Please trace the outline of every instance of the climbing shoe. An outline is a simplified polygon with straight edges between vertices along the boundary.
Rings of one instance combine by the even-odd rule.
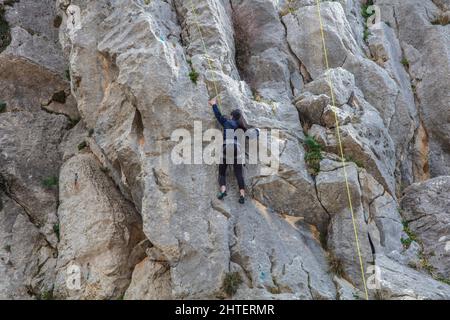
[[[226,190],[225,192],[219,192],[217,196],[217,197],[219,200],[223,200],[225,196],[227,196]]]
[[[245,202],[245,197],[244,196],[240,196],[239,201],[240,204],[244,204]]]

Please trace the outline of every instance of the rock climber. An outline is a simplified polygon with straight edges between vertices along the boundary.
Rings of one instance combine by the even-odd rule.
[[[215,116],[224,129],[223,155],[219,167],[219,180],[220,190],[217,197],[221,200],[227,195],[226,188],[226,176],[227,164],[233,164],[235,175],[238,183],[240,195],[239,203],[244,204],[245,202],[245,185],[243,173],[243,166],[242,161],[237,161],[241,155],[240,146],[237,138],[233,133],[233,137],[227,137],[227,132],[234,132],[235,130],[242,129],[245,133],[249,128],[240,110],[238,108],[231,113],[231,118],[228,118],[222,115],[218,107],[216,98],[214,98],[209,101],[209,105],[212,106]],[[230,150],[228,152],[233,154],[233,158],[229,159],[227,156],[227,150]]]

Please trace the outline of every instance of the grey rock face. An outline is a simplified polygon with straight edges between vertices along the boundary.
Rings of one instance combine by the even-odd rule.
[[[405,191],[405,195],[401,201],[403,211],[403,215],[408,222],[410,228],[420,239],[423,245],[424,253],[427,257],[430,264],[435,268],[434,273],[443,279],[448,279],[450,275],[450,269],[449,265],[450,253],[449,235],[450,231],[450,200],[448,194],[450,183],[450,178],[447,176],[443,176],[420,183],[414,184]]]
[[[403,52],[401,45],[395,34],[395,30],[382,21],[370,28],[369,46],[372,58],[377,64],[383,68],[396,83],[397,93],[395,103],[391,104],[394,108],[394,112],[389,121],[389,132],[396,146],[396,151],[397,159],[406,159],[411,157],[409,149],[410,147],[406,142],[416,139],[418,127],[418,111],[415,102],[414,93]],[[424,174],[413,170],[413,165],[397,164],[398,169],[401,173],[401,183],[408,185],[415,181],[420,180],[420,178]],[[384,107],[380,104],[372,102],[383,115],[386,106],[390,104],[386,101]],[[377,100],[380,102],[384,100]],[[380,105],[382,109],[378,108]]]
[[[434,0],[433,3],[441,9],[441,10],[446,11],[450,10],[450,4],[449,0]]]
[[[401,64],[401,49],[397,39],[389,27],[381,28],[377,25],[371,28],[370,44],[375,59],[384,58],[383,67],[379,66],[366,56],[370,54],[361,36],[364,32],[360,12],[360,4],[352,1],[330,3],[326,2],[321,5],[321,12],[324,28],[325,45],[329,54],[328,60],[330,68],[344,68],[353,74],[357,86],[363,93],[366,100],[378,110],[395,144],[397,159],[403,159],[407,159],[409,145],[414,138],[414,133],[418,126],[417,111],[409,78]],[[313,2],[283,17],[287,30],[287,39],[295,54],[310,72],[313,79],[321,76],[325,70],[324,50],[322,40],[317,8]],[[414,181],[412,166],[402,161],[396,160],[397,180],[402,180],[404,185]],[[339,95],[337,94],[338,105],[347,102],[339,101]],[[306,39],[314,39],[312,44]],[[329,95],[330,89],[326,89]],[[337,93],[345,91],[337,90]]]
[[[58,145],[67,127],[67,121],[64,116],[54,116],[43,112],[35,113],[23,112],[0,114],[0,143],[2,147],[0,158],[0,173],[7,192],[26,212],[32,223],[38,227],[52,245],[56,245],[57,240],[52,227],[57,221],[56,211],[57,205],[57,190],[59,170],[62,160],[58,150]]]
[[[99,163],[91,153],[76,155],[66,162],[61,169],[60,178],[60,190],[58,214],[60,227],[60,241],[58,245],[58,254],[57,273],[55,285],[55,294],[58,298],[81,299],[112,299],[121,297],[130,283],[132,268],[137,262],[130,255],[134,246],[142,240],[141,221],[131,204],[124,200],[112,182],[101,170]],[[80,288],[67,287],[68,270],[71,266],[77,266],[80,270]]]
[[[290,96],[295,93],[292,91],[301,91],[303,84],[303,79],[300,73],[299,66],[294,56],[290,53],[289,48],[285,40],[285,28],[279,17],[275,2],[263,0],[250,1],[242,1],[231,1],[232,11],[232,17],[235,40],[235,48],[237,56],[237,66],[243,75],[243,79],[247,81],[252,89],[257,91],[265,97],[274,99],[277,91],[282,92]],[[255,38],[254,34],[261,35]]]
[[[0,55],[0,92],[2,101],[6,101],[8,111],[19,110],[35,111],[40,110],[41,105],[49,105],[55,93],[69,89],[69,83],[65,77],[68,64],[63,56],[58,40],[58,29],[53,26],[53,21],[56,15],[55,1],[46,0],[44,1],[29,1],[15,2],[10,6],[5,6],[5,19],[8,23],[11,41],[9,45]]]
[[[403,253],[403,248],[400,240],[402,229],[401,219],[395,201],[374,178],[363,169],[357,168],[355,164],[348,162],[344,164],[325,158],[321,163],[321,171],[316,180],[319,200],[331,217],[331,222],[328,230],[327,245],[333,254],[336,263],[341,264],[345,271],[347,277],[353,281],[359,288],[363,288],[362,278],[359,257],[361,256],[364,270],[368,270],[369,266],[375,263],[374,254],[385,254],[389,256],[398,253]],[[349,195],[352,201],[353,215],[350,209],[349,202]],[[347,188],[345,180],[348,182],[348,193]],[[359,244],[359,253],[356,249]]]
[[[162,263],[151,261],[148,257],[134,267],[132,281],[126,292],[125,299],[130,300],[159,300],[170,299],[172,298],[171,289],[171,283],[170,272],[168,266]]]
[[[252,214],[247,208],[243,210],[239,208],[237,203],[233,208],[232,229],[233,235],[230,240],[231,260],[241,266],[249,279],[251,288],[264,288],[269,291],[274,291],[279,294],[288,293],[294,294],[303,299],[335,299],[335,288],[328,272],[325,256],[318,239],[314,238],[304,224],[297,224],[287,216],[280,217],[275,213],[256,203],[257,214]]]
[[[341,106],[347,103],[352,95],[355,87],[355,83],[354,76],[349,72],[344,69],[340,68],[332,69],[327,71],[319,77],[305,86],[304,90],[312,93],[317,95],[320,94],[328,93],[328,97],[329,96],[333,95],[335,106]],[[331,87],[334,90],[331,94]]]
[[[382,299],[411,300],[447,300],[450,296],[450,286],[441,282],[435,280],[430,277],[395,262],[384,256],[376,256],[376,264],[380,269],[380,294]]]
[[[9,196],[2,191],[0,194],[0,237],[2,245],[0,249],[0,277],[2,280],[0,286],[0,299],[30,299],[34,296],[41,296],[53,290],[52,287],[57,253],[54,247],[49,244],[45,236],[30,220],[26,212],[14,198]],[[6,187],[3,184],[2,189]]]
[[[393,22],[405,54],[405,58],[408,63],[408,67],[419,102],[419,106],[426,129],[430,137],[430,172],[432,177],[449,174],[448,162],[448,118],[441,116],[448,113],[449,99],[444,83],[448,83],[450,57],[448,47],[449,43],[448,39],[449,35],[448,26],[441,25],[437,20],[442,11],[446,9],[447,4],[442,1],[421,1],[415,0],[407,4],[402,1],[376,1],[380,7],[383,19]],[[414,32],[412,28],[421,29],[420,33]],[[415,10],[410,10],[412,5]]]
[[[6,17],[11,27],[20,26],[30,33],[47,39],[52,42],[57,43],[58,41],[58,26],[56,24],[55,19],[59,14],[58,9],[56,6],[55,1],[51,0],[34,1],[30,0],[23,1],[1,1],[5,4],[6,10]],[[6,4],[8,2],[11,4]]]
[[[252,183],[253,196],[262,203],[271,207],[278,212],[299,217],[303,217],[305,221],[316,226],[322,231],[326,230],[329,217],[323,209],[318,200],[313,181],[308,173],[303,159],[305,154],[301,145],[297,142],[287,138],[284,143],[285,149],[280,159],[280,169],[278,175],[274,175],[255,177]]]
[[[5,14],[11,41],[0,56],[0,298],[13,299],[53,298],[78,299],[353,299],[364,298],[363,277],[370,286],[369,297],[392,299],[449,299],[447,241],[447,176],[405,187],[448,171],[448,129],[446,116],[448,107],[448,26],[443,25],[449,9],[447,0],[374,1],[382,10],[382,21],[366,29],[360,1],[321,1],[321,12],[330,70],[326,66],[316,1],[233,0],[229,1],[182,0],[24,1],[7,4]],[[231,169],[227,172],[228,195],[222,202],[215,198],[217,166],[213,164],[176,164],[171,158],[176,142],[170,139],[177,128],[192,133],[218,128],[206,101],[217,94],[223,114],[239,107],[250,124],[261,129],[277,129],[280,154],[278,170],[269,172],[266,164],[246,165],[247,199],[241,206]],[[321,145],[320,170],[311,176],[311,148],[307,133]],[[69,5],[80,7],[80,28],[71,29],[71,18],[66,11]],[[80,289],[68,286],[71,265],[80,268]],[[231,297],[225,287],[230,275],[238,274],[242,280]],[[336,131],[338,126],[342,140],[344,163]],[[355,236],[356,229],[363,270],[362,274]],[[413,231],[418,240],[404,243]]]
[[[389,256],[395,252],[403,252],[403,248],[400,235],[403,230],[402,221],[397,204],[394,198],[385,191],[379,183],[366,171],[363,170],[359,172],[359,181],[362,193],[362,203],[365,213],[365,219],[374,222],[379,232],[379,238],[373,235],[374,239],[371,244],[377,244],[378,240],[381,246],[384,247],[383,251]],[[379,248],[374,249],[379,252]]]
[[[326,71],[324,50],[321,38],[321,32],[319,19],[316,4],[311,4],[283,17],[283,20],[287,28],[287,39],[295,54],[304,65],[314,80]],[[325,41],[327,45],[327,51],[334,54],[329,54],[329,64],[330,68],[335,68],[340,67],[345,63],[346,59],[349,54],[355,55],[361,52],[355,40],[352,35],[352,29],[345,15],[342,5],[337,2],[325,2],[321,4],[322,10],[321,12],[325,31]],[[309,41],[314,38],[317,41]],[[297,30],[302,30],[301,34]]]
[[[316,123],[333,129],[329,130],[313,129],[322,131],[323,146],[326,150],[340,155],[339,137],[337,136],[336,115],[338,119],[339,131],[344,155],[362,163],[369,172],[376,177],[379,182],[383,184],[391,195],[395,195],[395,183],[394,179],[395,163],[395,149],[394,144],[378,112],[362,97],[362,93],[355,87],[352,74],[340,68],[335,70],[330,70],[331,76],[324,75],[320,78],[306,85],[305,89],[311,90],[316,94],[323,94],[331,88],[327,81],[331,81],[331,87],[343,96],[335,101],[336,106],[326,106],[321,112],[315,100],[305,95],[299,97],[297,104],[300,113],[300,117],[304,117],[305,121],[321,120]]]
[[[337,277],[334,278],[334,279],[338,292],[337,292],[339,300],[354,300],[360,298],[360,293],[358,296],[358,291],[347,281],[344,279]]]
[[[328,229],[327,246],[333,253],[338,264],[342,264],[346,274],[352,281],[362,288],[361,270],[359,264],[359,255],[356,249],[356,237],[353,227],[352,213],[349,208],[349,201],[344,178],[344,169],[340,163],[334,163],[335,168],[333,170],[321,172],[317,178],[317,186],[319,198],[327,211],[331,216],[331,222]],[[355,165],[351,164],[346,167],[347,180],[349,184],[353,210],[353,217],[356,222],[360,251],[364,268],[373,261],[371,249],[368,236],[369,234],[368,229],[360,202],[361,196],[361,190],[358,181],[358,173]]]
[[[57,199],[58,171],[62,161],[58,151],[58,144],[64,133],[67,123],[63,116],[53,116],[41,111],[35,114],[27,112],[7,113],[0,114],[0,184],[1,190],[0,221],[1,255],[2,281],[8,289],[2,292],[2,298],[9,299],[17,298],[24,299],[47,294],[52,291],[53,278],[57,255],[56,246],[58,240],[55,230],[58,220],[56,212],[57,208]]]
[[[296,106],[298,110],[302,120],[314,124],[321,124],[322,116],[326,107],[330,104],[331,98],[325,94],[317,95],[313,95],[308,92],[301,95],[296,98]]]

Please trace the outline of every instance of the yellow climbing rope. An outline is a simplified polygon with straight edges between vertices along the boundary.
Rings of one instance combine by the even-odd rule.
[[[366,300],[369,300],[368,292],[365,277],[364,267],[361,253],[358,234],[354,212],[352,202],[346,167],[346,163],[341,138],[339,122],[337,114],[335,105],[336,105],[334,92],[333,85],[331,81],[330,73],[327,72],[327,80],[329,84],[331,95],[333,110],[335,117],[336,132],[338,140],[339,147],[343,168],[347,194],[352,221],[357,252],[359,261]],[[317,8],[321,34],[326,67],[326,71],[330,71],[329,64],[327,49],[325,41],[324,31],[321,13],[321,0],[316,0],[317,4]]]
[[[217,99],[218,107],[220,108],[222,104],[221,103],[221,99],[218,90],[216,78],[209,55],[207,49],[198,20],[198,15],[194,6],[192,0],[190,0],[191,8],[191,10],[194,16],[194,23],[195,23],[200,36],[201,41],[208,64],[209,70],[212,74],[213,78],[213,83],[215,92]]]

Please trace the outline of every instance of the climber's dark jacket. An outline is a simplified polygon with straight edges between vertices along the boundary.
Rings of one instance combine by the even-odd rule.
[[[226,136],[226,131],[227,129],[236,130],[239,128],[239,123],[236,121],[232,119],[228,119],[224,116],[221,113],[217,105],[215,103],[213,106],[213,110],[216,117],[219,123],[223,126],[224,130],[224,131],[223,135],[225,140]]]
[[[239,121],[227,118],[222,115],[217,105],[218,104],[213,104],[213,110],[215,115],[219,123],[223,126],[224,130],[223,134],[224,140],[224,144],[228,142],[233,140],[234,136],[234,143],[237,143],[237,136],[234,135],[234,131],[238,129],[242,129],[246,133],[246,137],[250,139],[257,139],[260,135],[260,129],[252,127],[247,129],[240,126]],[[227,133],[227,129],[232,136],[227,139],[226,135]],[[256,132],[256,137],[255,135]]]

